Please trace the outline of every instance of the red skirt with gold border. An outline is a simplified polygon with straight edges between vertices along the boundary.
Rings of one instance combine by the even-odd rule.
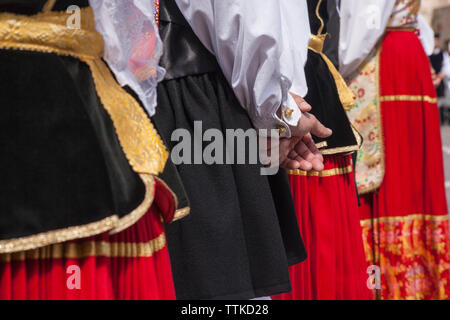
[[[300,229],[305,246],[308,253],[308,259],[303,263],[290,267],[290,272],[292,287],[292,292],[272,297],[281,300],[359,300],[372,299],[372,295],[367,286],[368,277],[360,226],[359,222],[357,196],[352,164],[351,155],[334,155],[325,157],[325,167],[323,172],[307,172],[296,170],[291,172],[289,177]]]
[[[381,48],[380,59],[380,102],[384,137],[385,163],[385,177],[378,191],[361,196],[362,206],[360,211],[367,259],[369,263],[380,267],[381,275],[381,287],[377,292],[380,299],[448,299],[450,295],[450,258],[448,213],[445,194],[442,149],[438,110],[436,103],[436,94],[432,83],[429,61],[416,34],[408,31],[393,31],[387,33]]]
[[[32,250],[0,255],[0,300],[129,300],[133,299],[152,300],[169,300],[176,299],[163,221],[169,221],[173,219],[174,207],[173,196],[168,188],[160,181],[155,179],[154,201],[147,213],[136,223],[127,229],[116,234],[105,233],[91,237],[47,246]]]

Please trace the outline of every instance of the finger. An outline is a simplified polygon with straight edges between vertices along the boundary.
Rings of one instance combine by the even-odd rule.
[[[323,162],[324,160],[323,156],[319,149],[317,147],[311,135],[309,134],[307,134],[307,135],[303,137],[303,141],[306,145],[309,148],[316,158]]]
[[[299,164],[299,169],[305,171],[311,171],[313,169],[313,165],[308,161],[303,158],[304,157],[298,156],[296,159],[296,160]]]
[[[324,166],[323,161],[322,161],[317,158],[313,158],[315,159],[311,162],[313,170],[319,172],[324,170]]]
[[[309,112],[313,109],[312,108],[306,101],[304,101],[299,104],[300,111],[303,113]]]
[[[323,169],[323,161],[319,158],[315,156],[311,150],[307,149],[306,148],[305,152],[297,157],[296,160],[301,162],[302,158],[303,159],[308,162],[311,166],[312,167],[308,166],[308,169],[311,170],[322,171]]]
[[[312,109],[312,107],[301,97],[293,93],[290,93],[299,108],[303,113],[306,112],[310,112]]]
[[[295,149],[295,150],[300,157],[309,162],[312,164],[315,160],[319,160],[320,162],[320,158],[317,158],[316,156],[304,142],[305,141],[302,141],[298,143]]]
[[[300,168],[301,166],[300,162],[296,160],[291,159],[287,159],[282,165],[281,167],[282,167],[289,170],[295,170]]]
[[[296,151],[294,150],[293,150],[289,153],[288,158],[291,159],[296,159],[298,155]]]
[[[285,159],[286,159],[291,151],[290,141],[288,139],[284,139],[280,141],[279,150],[279,160],[281,164]]]
[[[312,158],[310,157],[306,159],[311,162],[313,166],[313,170],[318,171],[322,171],[324,168],[324,159],[322,154],[315,144],[311,136],[312,135],[306,135],[303,140],[308,148],[314,156]]]
[[[325,127],[321,122],[316,119],[316,120],[311,131],[312,134],[320,138],[326,138],[332,135],[332,130],[330,129]]]

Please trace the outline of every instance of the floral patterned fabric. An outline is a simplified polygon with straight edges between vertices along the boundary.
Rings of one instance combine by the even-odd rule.
[[[417,17],[419,11],[420,5],[420,0],[397,0],[395,4],[393,12],[388,23],[388,27],[395,28],[403,27],[406,28],[410,27],[414,28],[417,27],[418,22]]]
[[[410,300],[429,299],[449,299],[448,282],[450,275],[450,245],[448,238],[449,221],[446,216],[411,215],[404,217],[380,218],[373,220],[362,220],[363,237],[367,259],[381,268],[381,283],[380,298],[391,300],[406,299]]]
[[[382,127],[380,113],[378,86],[378,50],[374,50],[360,67],[358,71],[358,75],[349,82],[349,86],[356,98],[354,107],[348,111],[348,115],[351,122],[363,137],[363,142],[362,147],[358,153],[358,157],[356,165],[356,180],[359,194],[366,193],[376,189],[380,186],[383,180],[384,172],[384,162],[382,134]]]

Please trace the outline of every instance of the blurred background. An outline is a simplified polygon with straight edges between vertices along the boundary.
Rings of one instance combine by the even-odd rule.
[[[435,53],[442,51],[446,56],[448,68],[450,68],[450,64],[448,60],[450,49],[449,43],[450,37],[450,0],[422,0],[421,13],[433,29],[438,38],[435,38]],[[446,70],[444,65],[442,72],[444,78],[439,86],[438,92],[441,91],[440,95],[444,94],[439,99],[439,105],[441,118],[442,130],[443,149],[446,177],[446,181],[447,201],[450,205],[450,74],[450,70]]]

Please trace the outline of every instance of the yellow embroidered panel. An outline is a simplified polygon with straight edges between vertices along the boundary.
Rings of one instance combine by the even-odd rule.
[[[376,190],[381,184],[383,180],[385,171],[384,162],[384,157],[383,136],[379,95],[379,49],[372,52],[366,60],[359,68],[355,75],[348,83],[356,98],[354,107],[347,111],[347,113],[353,125],[363,138],[362,148],[358,152],[355,174],[359,194],[367,193]]]

